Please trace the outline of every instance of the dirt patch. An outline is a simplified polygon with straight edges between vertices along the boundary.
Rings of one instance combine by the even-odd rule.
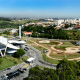
[[[68,53],[75,53],[79,52],[79,48],[68,47],[68,49],[67,47],[65,52]]]

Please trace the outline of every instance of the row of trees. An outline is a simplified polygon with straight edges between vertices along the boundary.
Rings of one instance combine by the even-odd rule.
[[[10,34],[10,32],[8,31],[4,31],[3,34],[11,35]]]
[[[16,24],[4,21],[1,21],[0,24],[0,28],[18,28],[19,26],[19,24]]]
[[[11,21],[11,19],[2,17],[0,17],[0,20],[9,21]]]
[[[67,33],[61,29],[58,30],[54,28],[56,25],[47,27],[40,26],[36,26],[34,27],[30,25],[26,27],[25,25],[23,29],[22,27],[22,31],[33,32],[32,37],[36,37],[47,38],[52,38],[59,39],[57,38],[62,39],[69,39],[69,37]]]
[[[58,69],[55,70],[47,68],[40,68],[37,66],[35,67],[30,69],[29,72],[29,76],[24,80],[80,80],[80,62],[72,61],[68,61],[65,57],[64,59],[60,61],[60,62],[57,66],[56,68]]]

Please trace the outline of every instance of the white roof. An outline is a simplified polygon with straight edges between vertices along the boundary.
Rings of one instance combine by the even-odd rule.
[[[0,36],[0,43],[4,44],[4,45],[7,45],[7,47],[12,48],[12,49],[20,49],[19,48],[11,44],[7,43],[8,40],[7,40],[7,38],[4,38],[4,37]],[[19,42],[19,43],[24,43],[24,42]],[[18,42],[18,41],[17,41]]]
[[[9,53],[15,53],[17,51],[15,50],[11,51],[6,51]]]
[[[15,43],[24,44],[26,42],[22,41],[12,40],[7,41],[10,43]]]
[[[13,46],[13,45],[8,43],[7,46],[8,47],[14,49],[21,49],[15,46]]]
[[[23,41],[19,41],[24,44],[27,42]]]
[[[5,46],[7,43],[7,38],[5,38],[1,36],[0,37],[0,43],[4,44]]]
[[[26,61],[30,62],[34,60],[34,58],[32,57],[30,58]]]

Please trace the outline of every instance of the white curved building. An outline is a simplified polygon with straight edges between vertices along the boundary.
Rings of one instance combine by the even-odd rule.
[[[8,40],[8,39],[1,36],[0,37],[0,52],[1,56],[5,56],[5,52],[7,51],[7,53],[12,54],[18,50],[16,49],[21,49],[17,46],[12,45],[14,44],[17,44],[22,45],[20,44],[25,44],[25,42],[23,41],[12,40]],[[4,50],[4,53],[2,55],[2,51]]]

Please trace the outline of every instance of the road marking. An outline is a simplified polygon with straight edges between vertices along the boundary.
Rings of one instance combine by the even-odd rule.
[[[25,68],[29,66],[29,64],[27,64],[22,67]]]

